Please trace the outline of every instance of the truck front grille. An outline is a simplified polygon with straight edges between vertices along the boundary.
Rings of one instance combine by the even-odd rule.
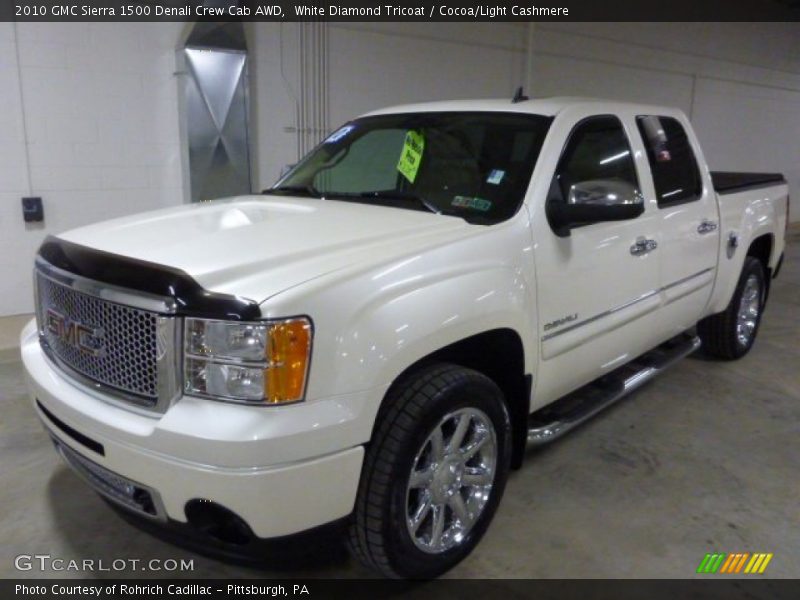
[[[44,273],[40,267],[36,270],[37,316],[42,347],[54,362],[68,374],[118,398],[146,408],[154,408],[173,398],[177,391],[175,335],[175,318],[111,301],[103,297],[103,287],[97,287],[97,294],[79,291],[69,284]]]

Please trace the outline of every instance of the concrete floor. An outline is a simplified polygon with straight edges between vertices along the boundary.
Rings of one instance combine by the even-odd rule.
[[[523,468],[513,474],[495,521],[476,552],[447,576],[461,578],[690,578],[706,552],[774,552],[766,577],[800,576],[800,509],[797,471],[800,455],[800,232],[795,232],[780,277],[775,283],[756,346],[746,358],[735,363],[714,362],[695,355],[681,362],[668,373],[550,447],[531,452]],[[180,574],[186,577],[359,577],[370,576],[340,549],[328,550],[314,561],[289,570],[256,570],[208,559],[157,540],[125,522],[59,462],[27,402],[17,349],[0,346],[0,534],[0,577],[81,576],[77,573],[15,572],[12,558],[19,554],[47,554],[68,559],[98,558],[194,558],[194,572]],[[10,346],[8,333],[20,330],[22,319],[0,320],[0,342]],[[146,576],[135,571],[113,575]]]

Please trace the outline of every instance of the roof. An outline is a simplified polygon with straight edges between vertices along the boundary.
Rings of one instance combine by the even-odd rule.
[[[676,109],[606,99],[575,97],[552,97],[526,100],[514,103],[509,98],[501,99],[485,99],[442,101],[393,106],[370,112],[366,116],[385,114],[428,112],[469,111],[509,112],[536,114],[547,116],[554,116],[566,108],[577,106],[594,107],[598,113],[608,111],[614,108],[619,109],[627,108],[639,110],[644,114],[669,114]]]

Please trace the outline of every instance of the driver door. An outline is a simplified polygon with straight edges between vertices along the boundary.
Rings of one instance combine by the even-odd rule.
[[[645,211],[637,217],[626,220],[575,225],[563,232],[542,217],[533,220],[537,289],[537,301],[541,357],[534,398],[537,406],[545,404],[623,364],[645,350],[656,333],[648,330],[648,317],[656,314],[659,304],[658,230],[653,211]],[[553,176],[547,202],[592,203],[643,203],[636,162],[623,121],[614,115],[591,116],[579,121],[570,132]]]

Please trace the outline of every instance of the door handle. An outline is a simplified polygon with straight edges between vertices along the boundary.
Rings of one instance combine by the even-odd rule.
[[[697,232],[702,235],[710,233],[715,231],[718,227],[717,223],[708,219],[704,219],[697,227]]]
[[[658,245],[656,240],[644,238],[645,237],[638,237],[635,242],[630,248],[631,255],[636,256],[644,255],[656,249]]]

